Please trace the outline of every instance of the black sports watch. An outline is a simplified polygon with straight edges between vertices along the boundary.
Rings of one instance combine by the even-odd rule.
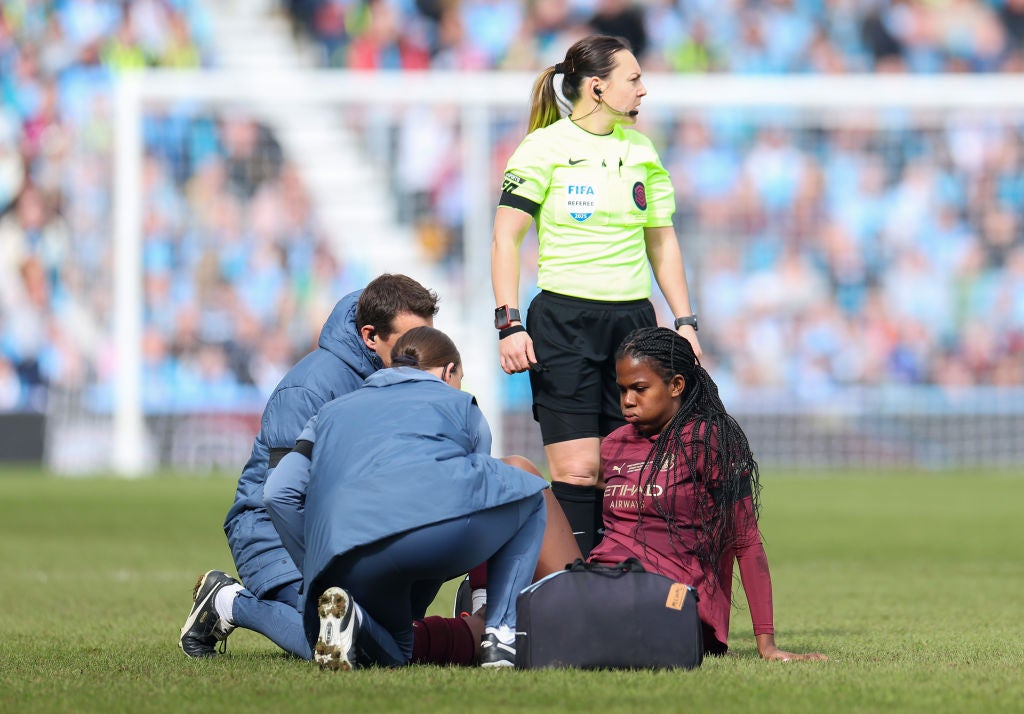
[[[507,305],[504,305],[495,309],[495,318],[494,323],[496,329],[501,330],[510,327],[513,322],[521,322],[521,317],[520,312],[517,308],[513,308]]]
[[[698,329],[698,320],[696,314],[692,314],[692,315],[675,318],[674,326],[677,330],[682,326],[687,325],[692,326],[696,332]]]

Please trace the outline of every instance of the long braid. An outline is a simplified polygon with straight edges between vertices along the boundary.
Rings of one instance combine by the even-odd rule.
[[[686,380],[680,407],[657,438],[641,469],[640,477],[642,484],[638,494],[638,516],[635,535],[646,549],[642,524],[646,499],[653,499],[654,510],[665,520],[672,548],[678,554],[691,549],[682,543],[670,487],[682,460],[693,482],[695,496],[690,514],[697,525],[695,554],[705,571],[714,574],[712,585],[720,585],[720,563],[723,555],[735,542],[735,505],[749,494],[753,499],[754,518],[758,516],[760,487],[758,467],[742,428],[726,411],[715,383],[696,357],[689,342],[672,329],[655,327],[638,329],[628,335],[616,354],[616,359],[627,357],[645,361],[668,383],[676,373]],[[704,470],[699,470],[698,459],[703,456]],[[718,474],[714,483],[709,481],[710,474]],[[692,424],[689,435],[684,435],[685,427]]]

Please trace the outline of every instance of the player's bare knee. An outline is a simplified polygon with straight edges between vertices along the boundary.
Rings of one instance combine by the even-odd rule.
[[[578,486],[596,486],[598,481],[598,474],[596,466],[592,471],[587,471],[583,469],[575,470],[567,470],[557,474],[552,473],[552,480]]]
[[[502,458],[501,460],[505,463],[509,465],[542,477],[542,475],[538,467],[529,459],[520,455],[510,455]]]

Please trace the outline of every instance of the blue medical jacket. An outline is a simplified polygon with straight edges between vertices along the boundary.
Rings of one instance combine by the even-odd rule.
[[[383,367],[380,358],[363,343],[354,317],[361,290],[349,294],[338,302],[321,331],[317,349],[305,356],[283,378],[269,398],[250,457],[242,472],[233,503],[226,517],[224,527],[239,575],[245,587],[259,596],[279,586],[299,580],[301,576],[284,548],[264,506],[264,485],[270,471],[270,451],[291,449],[306,423],[325,403],[359,388],[366,377]]]
[[[288,479],[293,485],[308,480],[304,501],[289,499],[291,512],[275,512],[275,520],[302,531],[299,557],[305,582],[315,587],[316,581],[334,559],[356,548],[409,530],[518,501],[548,488],[547,481],[490,456],[491,430],[471,394],[451,388],[435,376],[415,368],[401,367],[382,370],[369,377],[363,387],[324,406],[302,436],[314,442],[311,462],[297,453],[288,456],[273,479]],[[288,486],[274,487],[277,492],[289,491]]]

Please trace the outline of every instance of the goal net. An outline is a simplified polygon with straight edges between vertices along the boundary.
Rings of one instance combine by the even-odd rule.
[[[1024,83],[1013,77],[682,77],[648,76],[640,128],[654,139],[677,187],[677,225],[701,330],[704,361],[763,464],[773,467],[901,466],[934,469],[1024,464],[1024,239]],[[380,272],[407,272],[441,294],[438,326],[453,334],[466,362],[466,388],[476,394],[496,433],[496,450],[544,459],[525,376],[507,377],[496,366],[489,273],[490,226],[504,162],[523,135],[532,75],[496,74],[310,72],[276,76],[151,71],[123,78],[116,106],[114,362],[109,379],[51,409],[50,462],[64,468],[113,454],[115,468],[132,473],[156,466],[241,468],[267,394],[287,366],[311,348],[333,301]],[[535,238],[524,244],[521,305],[535,294]],[[672,321],[661,297],[654,295],[662,325]]]

